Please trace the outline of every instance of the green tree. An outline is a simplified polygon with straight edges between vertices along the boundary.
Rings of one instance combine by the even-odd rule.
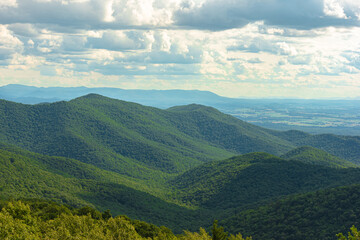
[[[338,240],[360,240],[360,233],[355,226],[353,226],[350,228],[350,232],[348,232],[348,237],[346,237],[341,233],[337,234]]]
[[[218,227],[218,222],[216,219],[213,224],[211,232],[212,232],[212,240],[226,240],[228,236],[228,233],[226,232],[224,232],[224,228],[222,227]]]

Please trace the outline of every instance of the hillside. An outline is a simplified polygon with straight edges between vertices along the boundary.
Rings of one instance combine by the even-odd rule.
[[[27,105],[0,100],[0,190],[2,198],[37,198],[51,200],[76,206],[90,205],[102,211],[109,209],[115,214],[124,214],[159,225],[165,225],[178,232],[184,229],[197,230],[200,226],[209,227],[214,219],[225,219],[246,210],[292,195],[352,184],[360,182],[360,168],[352,168],[353,164],[346,160],[355,161],[360,155],[357,137],[329,135],[312,135],[297,131],[280,132],[266,129],[250,124],[212,108],[196,104],[174,107],[164,110],[108,98],[93,93],[70,101],[33,105]],[[331,152],[344,157],[345,161],[318,149],[307,147],[296,148],[300,143],[309,142],[317,138],[323,139],[322,143],[313,142],[321,147],[332,146]],[[335,151],[337,145],[344,150]]]
[[[252,153],[221,161],[216,161],[204,164],[177,177],[169,182],[168,189],[165,183],[149,188],[138,179],[131,181],[120,174],[100,169],[92,165],[83,163],[77,160],[61,157],[52,157],[23,150],[17,147],[0,144],[0,190],[2,199],[36,198],[51,200],[76,206],[90,205],[101,211],[108,209],[115,215],[124,214],[134,218],[169,227],[177,233],[184,229],[197,230],[200,226],[209,227],[213,219],[226,219],[246,209],[252,208],[291,194],[312,191],[325,188],[360,183],[360,168],[332,168],[303,163],[298,161],[288,161],[266,153]],[[169,202],[171,198],[174,202],[180,202],[193,207],[189,209]]]
[[[153,169],[169,173],[177,173],[191,168],[201,163],[217,159],[223,159],[236,154],[257,151],[265,151],[275,154],[282,154],[294,147],[286,141],[267,133],[264,129],[246,123],[233,117],[223,114],[216,110],[200,106],[200,110],[181,112],[173,110],[162,110],[91,94],[68,102],[59,102],[51,104],[27,105],[4,101],[0,103],[0,141],[16,145],[29,150],[44,154],[74,158],[86,163],[90,163],[101,168],[117,172],[131,177],[142,178],[153,178]]]
[[[162,110],[137,104],[108,98],[95,94],[91,94],[68,102],[58,102],[50,104],[26,105],[0,100],[0,141],[16,145],[29,150],[48,155],[53,155],[74,158],[99,167],[137,178],[152,178],[151,173],[153,169],[169,173],[177,173],[182,172],[207,161],[224,159],[237,154],[262,151],[277,155],[282,155],[298,146],[308,145],[322,149],[336,156],[355,163],[359,160],[360,152],[360,142],[359,137],[353,137],[330,135],[312,135],[296,131],[280,132],[266,129],[247,123],[229,115],[224,114],[213,108],[195,104]]]
[[[170,182],[178,191],[176,196],[184,201],[210,209],[226,209],[244,207],[248,205],[253,205],[265,201],[269,201],[279,197],[299,193],[303,193],[331,187],[349,185],[355,183],[360,183],[360,168],[347,168],[339,169],[295,161],[288,161],[266,153],[251,153],[245,155],[234,157],[226,160],[207,163],[186,172],[180,175]],[[329,165],[333,164],[329,160]],[[315,157],[312,161],[316,161]]]
[[[331,154],[344,159],[352,162],[358,164],[360,163],[360,136],[345,136],[330,134],[326,134],[312,135],[301,131],[289,130],[291,131],[277,132],[273,131],[273,134],[299,147],[302,146],[311,146],[325,151]]]
[[[0,193],[1,199],[14,199],[35,198],[55,201],[59,203],[63,203],[78,207],[88,205],[95,207],[102,211],[110,208],[113,215],[125,214],[133,218],[144,220],[160,225],[165,225],[178,232],[184,229],[195,229],[190,226],[199,226],[205,222],[198,215],[202,215],[206,219],[206,213],[200,213],[165,201],[157,197],[135,189],[139,189],[146,187],[139,182],[131,182],[120,175],[115,173],[99,169],[91,165],[82,163],[77,160],[59,157],[51,157],[33,153],[9,146],[1,144],[0,155]]]
[[[287,240],[311,240],[315,239],[322,240],[333,240],[337,239],[336,234],[341,232],[347,235],[348,230],[352,225],[359,226],[360,224],[359,220],[360,214],[360,185],[350,186],[324,190],[286,198],[255,209],[244,211],[222,222],[226,226],[228,231],[233,232],[241,231],[245,235],[251,235],[254,240],[270,239]]]
[[[322,150],[307,146],[303,146],[292,150],[285,154],[281,156],[281,157],[285,159],[292,160],[300,161],[305,163],[309,163],[317,165],[327,166],[332,167],[357,167],[359,166],[349,161],[344,160],[328,153]]]

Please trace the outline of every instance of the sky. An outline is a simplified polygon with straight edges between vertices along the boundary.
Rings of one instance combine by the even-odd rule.
[[[0,0],[0,85],[17,84],[46,87],[55,86],[117,87],[127,89],[194,89],[211,91],[223,96],[261,98],[277,97],[298,98],[351,98],[360,97],[360,0],[355,0]]]

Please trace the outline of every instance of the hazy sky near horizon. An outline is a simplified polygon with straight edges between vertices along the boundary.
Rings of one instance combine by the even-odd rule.
[[[233,97],[288,97],[307,98],[360,97],[360,0],[354,0],[86,0],[0,0],[0,85],[16,83],[37,86],[62,86],[115,87],[130,89],[191,89],[208,90],[224,96]]]

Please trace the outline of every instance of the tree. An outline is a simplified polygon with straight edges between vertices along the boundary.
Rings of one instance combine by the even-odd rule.
[[[338,240],[360,240],[360,233],[355,226],[353,226],[350,228],[351,232],[348,232],[348,238],[346,237],[341,233],[337,234]]]
[[[226,232],[224,232],[224,228],[222,227],[218,227],[218,222],[216,219],[213,224],[212,231],[211,229],[212,235],[212,240],[226,240],[228,236],[228,233]]]

